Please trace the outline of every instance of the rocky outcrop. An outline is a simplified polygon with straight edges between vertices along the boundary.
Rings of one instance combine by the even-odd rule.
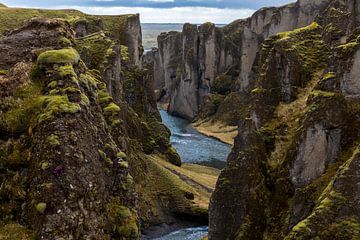
[[[31,61],[36,57],[36,53],[44,49],[53,47],[58,48],[66,47],[72,45],[74,41],[73,32],[70,28],[69,24],[62,21],[50,21],[43,19],[35,19],[19,29],[9,32],[1,39],[0,50],[2,57],[0,68],[3,69],[8,69],[21,61]]]
[[[93,238],[98,239],[140,239],[140,232],[158,225],[167,226],[164,231],[155,231],[151,236],[170,231],[192,218],[205,225],[208,220],[207,207],[210,191],[196,180],[182,179],[177,171],[183,172],[179,155],[170,144],[170,132],[161,122],[154,94],[152,72],[138,67],[134,57],[141,53],[141,48],[135,48],[141,39],[124,41],[139,33],[138,16],[134,15],[128,23],[121,21],[109,27],[109,23],[123,19],[123,16],[100,17],[104,25],[88,20],[99,18],[68,10],[67,14],[75,14],[85,18],[89,25],[82,33],[83,37],[75,37],[76,24],[65,19],[52,19],[36,18],[17,29],[6,33],[0,40],[0,50],[4,57],[0,59],[0,213],[0,238],[13,239],[17,238],[32,239],[36,238],[49,239]],[[38,13],[56,17],[62,11],[39,11]],[[183,170],[191,177],[198,171],[194,170]],[[213,189],[216,176],[210,175]],[[17,9],[25,14],[31,10]],[[129,23],[132,27],[124,32]],[[99,26],[104,29],[95,33]]]
[[[245,20],[238,20],[220,29],[210,22],[200,26],[185,24],[182,33],[173,33],[163,34],[158,40],[161,69],[164,69],[164,76],[158,76],[158,82],[164,83],[162,87],[169,99],[169,112],[190,119],[202,114],[202,110],[205,108],[204,104],[211,93],[216,93],[216,78],[231,72],[231,90],[237,92],[247,92],[252,83],[253,67],[258,51],[263,40],[277,33],[291,30],[309,25],[315,18],[328,4],[331,0],[308,1],[304,0],[278,8],[265,8],[258,11],[251,17]],[[175,35],[178,40],[171,42]]]
[[[314,18],[314,22],[305,27],[272,35],[270,25],[255,31],[269,31],[255,59],[252,78],[249,85],[249,93],[240,93],[247,95],[251,100],[245,104],[246,114],[240,120],[239,135],[235,142],[234,148],[228,159],[228,164],[221,174],[210,203],[210,224],[209,239],[313,239],[321,236],[321,239],[349,239],[359,237],[358,230],[360,219],[354,211],[358,208],[357,193],[353,188],[359,184],[355,165],[357,160],[359,135],[359,103],[357,87],[358,78],[356,72],[359,44],[357,27],[359,23],[356,3],[336,1],[303,1],[277,9],[271,9],[274,15],[278,10],[284,14],[293,10],[298,13],[297,23],[308,24],[309,14],[315,11],[319,15]],[[281,19],[277,27],[282,28]],[[344,188],[353,189],[348,191]]]

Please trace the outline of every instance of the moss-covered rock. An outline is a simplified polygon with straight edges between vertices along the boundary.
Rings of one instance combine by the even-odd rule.
[[[43,53],[40,54],[37,61],[40,65],[59,64],[76,64],[80,61],[80,57],[76,50],[72,49],[73,48],[69,48],[67,49],[53,50],[47,51]]]

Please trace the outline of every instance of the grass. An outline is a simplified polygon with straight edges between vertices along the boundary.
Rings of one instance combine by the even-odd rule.
[[[36,17],[51,18],[61,18],[66,20],[73,24],[80,20],[84,20],[90,22],[95,22],[99,20],[102,20],[104,27],[104,31],[116,38],[121,40],[120,41],[126,45],[126,27],[129,21],[138,16],[134,14],[120,15],[114,16],[88,15],[76,10],[67,9],[61,10],[30,9],[22,8],[8,8],[0,7],[0,34],[3,34],[6,30],[15,29],[20,27],[32,18]]]
[[[194,206],[207,211],[211,192],[214,190],[217,179],[220,172],[218,170],[207,167],[199,166],[192,164],[183,164],[183,167],[179,167],[172,164],[164,160],[160,157],[156,155],[151,155],[150,159],[162,177],[167,180],[163,184],[162,189],[175,197],[176,199],[181,200],[181,199],[185,200],[183,194],[185,192],[189,192],[193,193],[195,197],[193,201]],[[184,205],[184,202],[181,202],[180,205]]]
[[[236,126],[228,126],[223,123],[216,121],[208,121],[204,120],[206,121],[200,121],[193,124],[193,127],[201,133],[207,136],[213,137],[225,143],[232,145],[234,144],[234,140],[238,133],[238,127]]]

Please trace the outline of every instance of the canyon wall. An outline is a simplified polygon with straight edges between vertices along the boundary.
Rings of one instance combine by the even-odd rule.
[[[210,216],[209,239],[359,239],[359,226],[360,220],[357,187],[359,183],[357,162],[359,158],[359,96],[358,85],[360,79],[357,73],[359,43],[359,4],[355,1],[342,1],[334,0],[325,2],[315,1],[300,1],[294,6],[298,6],[298,23],[309,24],[305,27],[275,34],[270,33],[259,47],[253,69],[253,76],[249,86],[249,100],[244,106],[246,114],[239,120],[239,133],[226,167],[219,177],[215,191],[211,198],[209,214]],[[307,12],[316,13],[311,24]],[[313,7],[312,3],[321,4]]]
[[[53,10],[17,9],[0,7],[1,30],[0,47],[0,238],[11,239],[140,239],[141,231],[160,225],[160,233],[165,234],[187,218],[207,223],[207,205],[198,190],[177,176],[171,168],[180,169],[181,161],[176,151],[170,144],[170,132],[161,122],[153,89],[152,73],[140,68],[140,60],[142,52],[139,15],[105,16],[91,16],[72,10]]]
[[[308,1],[304,0],[278,8],[264,8],[258,11],[250,18],[243,20],[238,20],[223,27],[218,27],[208,22],[200,26],[185,24],[182,33],[171,32],[160,35],[158,39],[159,50],[155,51],[160,60],[159,64],[164,74],[160,75],[156,80],[162,88],[157,90],[166,92],[165,101],[169,102],[168,112],[191,120],[202,113],[207,98],[213,93],[217,93],[216,85],[223,80],[222,75],[230,77],[227,89],[236,92],[247,92],[251,83],[253,65],[262,41],[268,37],[280,32],[287,31],[306,26],[312,22],[320,11],[328,4],[329,0]]]

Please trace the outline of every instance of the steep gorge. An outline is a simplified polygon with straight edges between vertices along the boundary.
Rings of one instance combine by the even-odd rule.
[[[0,238],[9,239],[139,239],[141,234],[155,228],[162,234],[180,226],[188,220],[203,224],[207,224],[209,196],[214,189],[209,208],[209,239],[360,239],[359,190],[359,157],[360,79],[359,72],[360,50],[360,4],[355,0],[299,0],[295,3],[278,8],[263,8],[248,19],[238,20],[222,28],[208,22],[200,26],[185,23],[182,32],[162,33],[158,38],[158,48],[142,56],[141,29],[138,15],[106,16],[91,16],[72,10],[56,10],[16,9],[0,6],[1,33],[0,44]],[[238,133],[226,166],[214,186],[218,174],[213,169],[183,164],[169,141],[170,131],[162,125],[155,98],[168,104],[169,113],[194,121],[236,127]]]
[[[358,69],[360,5],[356,0],[334,0],[312,1],[301,0],[279,8],[265,8],[258,11],[249,19],[239,20],[220,28],[208,22],[200,26],[185,24],[182,32],[163,33],[158,38],[158,48],[145,57],[154,71],[159,100],[169,104],[168,112],[195,121],[199,124],[205,123],[238,126],[238,133],[226,167],[221,173],[210,202],[209,215],[209,239],[356,239],[360,237],[359,233],[358,194],[357,190],[359,170],[357,166],[359,137],[359,78]]]

